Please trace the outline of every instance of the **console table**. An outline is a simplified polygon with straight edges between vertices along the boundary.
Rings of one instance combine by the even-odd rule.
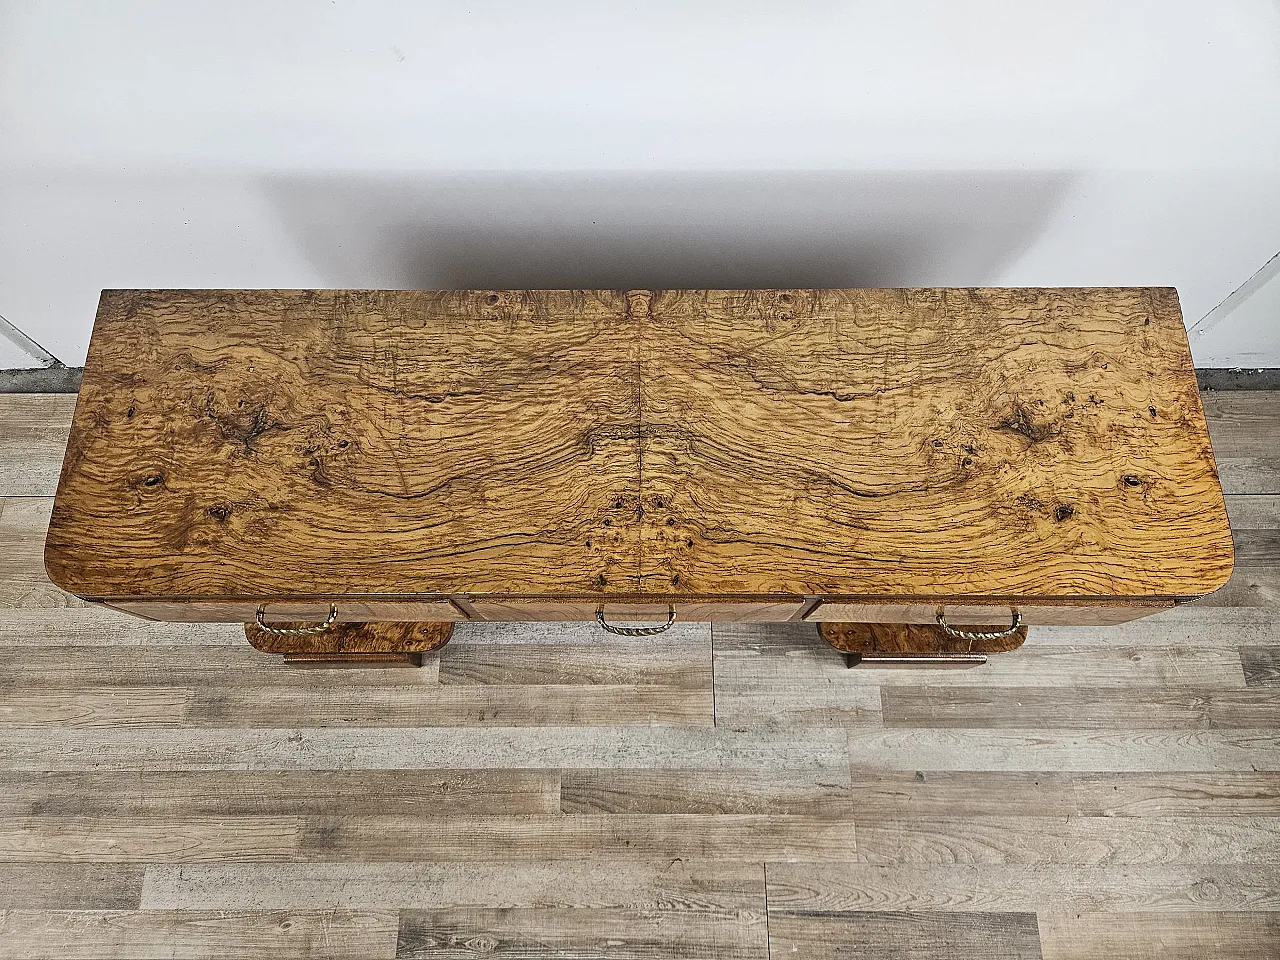
[[[1028,624],[1117,624],[1204,595],[1228,581],[1234,549],[1175,290],[1167,288],[945,289],[556,291],[110,290],[102,294],[47,539],[46,568],[54,583],[85,599],[158,620],[244,622],[251,643],[301,662],[409,662],[446,642],[456,621],[592,620],[626,636],[660,631],[674,621],[808,621],[853,658],[965,663],[1020,643]]]

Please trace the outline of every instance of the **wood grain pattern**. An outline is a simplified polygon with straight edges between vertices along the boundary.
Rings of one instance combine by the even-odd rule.
[[[123,726],[132,727],[178,726],[186,719],[193,694],[190,688],[159,688],[104,687],[77,690],[75,697],[68,697],[64,691],[20,689],[9,693],[0,702],[0,727],[35,727],[46,726],[69,727]]]
[[[1199,816],[1187,818],[1153,817],[1140,818],[1076,817],[1057,819],[1040,816],[1018,817],[987,814],[967,817],[883,817],[859,829],[859,862],[887,864],[1072,864],[1084,867],[1123,864],[1236,864],[1275,865],[1274,851],[1280,846],[1280,818]]]
[[[1033,870],[1022,864],[938,865],[818,864],[767,864],[766,875],[770,909],[817,911],[1036,911],[1042,914],[1065,910],[1126,912],[1133,911],[1190,912],[1194,913],[1241,910],[1272,912],[1280,910],[1280,870],[1273,865],[1083,866],[1041,865]]]
[[[1040,769],[1007,772],[922,769],[902,772],[855,771],[849,793],[851,805],[872,820],[906,815],[943,818],[989,815],[995,804],[1006,815],[1054,817],[1099,817],[1196,816],[1203,815],[1280,817],[1280,772],[1179,771],[1168,773],[1132,772],[1065,772]]]
[[[657,685],[692,691],[708,689],[711,678],[709,645],[664,640],[665,635],[642,647],[618,639],[590,645],[481,644],[449,646],[441,655],[439,677],[442,684],[599,685]]]
[[[0,646],[0,683],[22,687],[26,693],[104,687],[147,687],[170,691],[174,688],[230,686],[246,687],[288,677],[299,691],[320,687],[386,684],[385,678],[361,676],[361,671],[342,679],[309,674],[306,680],[297,679],[274,657],[258,652],[244,643],[241,625],[239,646],[218,644],[194,651],[190,645],[131,645],[114,650],[108,662],[100,662],[101,647],[25,648],[19,645]],[[435,683],[435,668],[397,673],[396,685]]]
[[[107,910],[136,908],[139,904],[143,883],[143,867],[97,863],[6,863],[0,873],[0,902],[5,910]]]
[[[660,861],[548,860],[533,862],[339,862],[296,864],[193,864],[157,867],[147,872],[142,905],[154,909],[214,909],[225,910],[272,909],[379,908],[419,909],[428,904],[438,908],[567,908],[608,909],[624,907],[662,915],[676,911],[753,912],[761,917],[765,909],[764,873],[759,865],[736,862],[707,862],[679,858]]]
[[[714,721],[713,701],[709,691],[691,692],[688,688],[647,684],[483,685],[449,684],[433,687],[420,684],[400,686],[385,678],[378,684],[368,683],[343,689],[332,685],[315,688],[282,684],[221,686],[193,692],[184,720],[191,727],[323,728],[416,727],[505,727],[517,724],[524,727],[647,726],[713,727]]]
[[[1224,492],[1230,494],[1280,494],[1280,454],[1276,454],[1275,439],[1280,433],[1280,396],[1273,392],[1220,392],[1204,394],[1203,401]]]
[[[778,955],[811,958],[815,960],[842,960],[853,955],[886,960],[950,960],[959,956],[975,960],[1042,960],[1036,915],[1031,912],[1016,913],[955,911],[930,913],[858,912],[795,914],[784,911],[771,911],[769,917],[770,948]]]
[[[883,689],[883,720],[887,727],[1022,727],[1033,716],[1038,726],[1054,729],[1212,729],[1280,727],[1280,700],[1264,691],[1190,687],[1153,693],[1143,687],[1083,688],[1012,687],[997,690],[974,688],[899,685]]]
[[[155,911],[12,911],[0,912],[0,943],[4,943],[6,960],[43,960],[54,955],[62,960],[169,960],[180,955],[214,960],[238,960],[251,956],[269,956],[282,960],[322,956],[336,960],[370,960],[394,957],[397,922],[396,913],[371,911],[265,912]]]
[[[1181,770],[1280,771],[1280,743],[1271,727],[1235,730],[1182,730],[1175,728],[1155,731],[1059,730],[1026,727],[1000,729],[960,728],[849,728],[850,751],[865,768],[899,770],[955,769],[962,770],[1047,770],[1172,772]]]
[[[690,769],[682,770],[592,770],[564,771],[561,776],[560,806],[563,813],[786,814],[846,817],[853,814],[847,783],[817,771],[799,771],[777,768],[769,771],[737,770],[722,772]]]
[[[65,449],[75,402],[74,395],[42,395],[0,394],[0,497],[49,497],[55,492],[63,453]]]
[[[351,597],[600,600],[800,602],[806,596],[889,600],[1168,601],[1209,593],[1228,579],[1233,547],[1174,291],[1140,289],[747,291],[106,291],[102,299],[45,554],[52,579],[80,596],[119,601]]]
[[[28,816],[80,818],[125,817],[171,821],[179,818],[336,816],[349,809],[359,809],[370,815],[407,815],[426,810],[440,817],[557,813],[559,776],[556,771],[488,770],[302,770],[189,772],[170,770],[136,769],[127,771],[61,773],[0,771],[0,814],[13,819]]]
[[[190,817],[137,819],[103,816],[90,818],[30,816],[17,823],[0,824],[0,861],[25,862],[168,862],[287,859],[297,854],[300,821],[295,817]]]
[[[573,728],[524,727],[347,729],[204,729],[197,738],[183,731],[149,730],[144,736],[111,728],[18,730],[7,731],[0,768],[15,771],[124,771],[150,766],[171,770],[410,770],[500,768],[555,770],[578,768],[686,768],[731,770],[779,765],[847,773],[849,759],[846,733],[833,729],[811,729],[800,732],[749,732],[703,728],[590,726]],[[1233,751],[1228,743],[1205,742],[1200,749],[1217,747],[1223,758],[1218,767],[1248,762],[1249,752],[1242,743]],[[1184,758],[1173,752],[1171,763]]]
[[[1039,926],[1044,960],[1109,960],[1120,957],[1130,960],[1200,960],[1211,957],[1227,960],[1271,960],[1280,955],[1280,913],[1217,912],[1180,916],[1168,913],[1135,913],[1122,915],[1091,913],[1073,915],[1051,915],[1040,918]]]
[[[855,824],[852,818],[760,815],[559,815],[552,816],[488,817],[483,820],[353,816],[309,820],[304,824],[298,857],[323,862],[357,858],[365,862],[413,860],[451,861],[640,860],[788,861],[852,861],[858,858]]]
[[[615,292],[106,291],[103,295],[67,453],[46,559],[53,580],[76,594],[98,597],[210,598],[472,593],[579,594],[639,589],[632,524],[638,493],[636,346],[623,297]]]
[[[868,654],[898,654],[919,655],[941,653],[989,653],[1014,651],[1026,641],[1027,629],[1024,625],[1007,636],[997,636],[975,640],[952,637],[937,626],[897,623],[845,623],[824,621],[818,624],[819,635],[835,649],[845,653]],[[998,633],[1007,628],[1008,624],[997,625],[981,625],[968,629],[984,633]]]
[[[41,566],[40,558],[53,502],[46,498],[12,498],[0,498],[0,543],[5,547],[0,552],[0,608],[59,608],[85,606],[82,600],[60,589],[49,580]]]
[[[1206,594],[1226,582],[1232,563],[1222,501],[1177,301],[1173,290],[658,291],[652,297],[643,331],[644,582],[651,591],[681,588],[709,592],[799,593],[809,595],[1173,597]]]
[[[760,913],[740,911],[671,911],[660,914],[629,908],[598,909],[432,910],[406,911],[402,916],[396,953],[397,960],[474,957],[478,954],[532,960],[562,960],[567,957],[607,957],[611,960],[686,960],[693,957],[723,960],[767,960],[769,949],[765,917]]]
[[[1231,524],[1237,560],[1243,565],[1250,564],[1280,566],[1280,532],[1280,495],[1237,495],[1228,499],[1228,514]]]
[[[1210,430],[1215,451],[1227,458],[1276,458],[1275,430],[1280,421],[1280,393],[1269,391],[1222,391],[1203,394],[1203,405],[1211,425]]]
[[[1252,687],[1280,687],[1280,649],[1268,647],[1243,647],[1240,652],[1246,683]]]
[[[341,655],[352,654],[405,653],[423,653],[438,650],[450,641],[454,624],[446,622],[393,622],[340,623],[320,633],[283,635],[264,630],[256,623],[245,623],[245,635],[251,646],[264,653]],[[267,621],[274,629],[298,629],[313,626],[317,622]]]

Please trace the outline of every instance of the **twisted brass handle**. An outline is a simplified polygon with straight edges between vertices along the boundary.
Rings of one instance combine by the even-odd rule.
[[[939,612],[936,619],[937,624],[948,636],[973,642],[995,640],[1009,636],[1016,632],[1022,625],[1022,620],[1020,612],[1013,610],[1011,626],[1007,629],[996,631],[968,631],[956,628],[945,622],[945,612]]]
[[[307,635],[323,633],[331,628],[337,620],[338,612],[336,604],[330,604],[330,613],[323,623],[305,627],[293,628],[283,628],[270,626],[265,621],[265,604],[260,604],[257,609],[256,620],[258,627],[267,633],[275,635],[288,636]]]
[[[606,621],[603,606],[596,610],[596,620],[605,631],[615,635],[627,637],[641,637],[652,636],[663,633],[673,625],[676,619],[673,605],[668,607],[669,613],[667,622],[658,626],[648,627],[621,627],[610,624]]]

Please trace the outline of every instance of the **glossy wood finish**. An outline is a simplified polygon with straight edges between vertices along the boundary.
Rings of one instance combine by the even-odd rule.
[[[803,604],[809,597],[854,604],[1046,601],[1081,607],[1170,602],[1214,591],[1231,573],[1232,544],[1175,295],[1171,289],[744,291],[108,291],[103,295],[45,552],[50,577],[73,594],[120,604],[354,599],[468,603],[516,601]]]
[[[246,638],[255,649],[268,653],[282,654],[288,664],[298,666],[397,666],[415,667],[423,665],[422,654],[439,650],[452,638],[453,624],[448,622],[423,623],[411,622],[337,623],[319,632],[278,633],[263,629],[256,621],[243,625]],[[304,630],[326,622],[268,622],[273,629]]]
[[[1225,583],[1233,566],[1230,536],[1175,291],[1162,289],[1032,290],[661,291],[643,299],[649,316],[642,323],[645,517],[644,572],[646,590],[788,592],[842,599],[858,594],[907,597],[1172,598],[1202,595]]]
[[[80,602],[48,583],[40,559],[54,489],[49,447],[0,422],[0,462],[28,464],[0,478],[0,950],[59,957],[453,957],[470,955],[753,958],[912,955],[946,960],[1037,955],[1054,960],[1189,958],[1256,960],[1280,956],[1280,748],[1277,744],[1280,584],[1274,565],[1244,564],[1214,597],[1116,627],[1040,626],[1018,652],[971,671],[849,670],[807,623],[679,624],[657,639],[613,641],[591,624],[457,623],[453,640],[417,670],[297,671],[247,646],[241,624],[154,623]],[[1280,496],[1280,471],[1267,453],[1280,433],[1280,395],[1205,398],[1232,419],[1210,422],[1217,452],[1246,497]],[[1250,502],[1251,536],[1273,532],[1275,511]],[[67,424],[51,406],[50,432]]]
[[[973,640],[952,637],[936,626],[894,623],[882,624],[867,624],[824,622],[818,625],[818,634],[837,651],[861,655],[890,654],[898,655],[909,654],[933,655],[938,654],[1003,653],[1018,649],[1027,640],[1028,631],[1024,625],[1010,635]],[[965,628],[973,632],[999,633],[1009,625],[987,625]]]
[[[102,598],[263,599],[305,596],[583,593],[637,588],[635,552],[638,463],[637,341],[621,294],[614,292],[458,292],[108,291],[103,294],[64,466],[46,559],[51,578],[76,594]]]
[[[448,642],[453,632],[453,623],[378,622],[338,624],[320,633],[283,635],[266,631],[255,623],[245,623],[245,637],[254,648],[266,653],[328,655],[383,653],[422,653],[437,650]],[[268,625],[277,629],[307,627],[308,622],[278,622],[268,620]]]

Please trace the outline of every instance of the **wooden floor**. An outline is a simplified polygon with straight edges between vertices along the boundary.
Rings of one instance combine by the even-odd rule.
[[[295,671],[247,647],[239,627],[154,624],[81,606],[46,581],[41,546],[73,398],[0,395],[0,950],[0,957],[302,957],[835,958],[1280,958],[1280,394],[1236,392],[1205,395],[1237,540],[1238,570],[1230,586],[1204,602],[1120,628],[1036,628],[1023,649],[970,672],[851,671],[803,625],[680,626],[656,640],[612,641],[592,625],[462,625],[437,662],[414,670]]]

